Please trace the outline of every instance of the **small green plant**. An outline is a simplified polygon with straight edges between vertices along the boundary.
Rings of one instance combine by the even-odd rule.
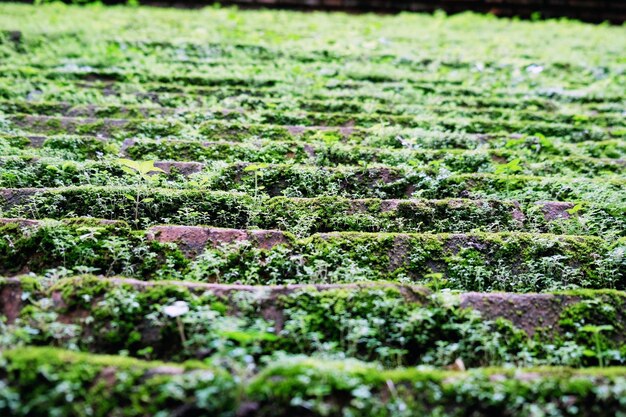
[[[135,161],[127,159],[119,159],[118,161],[121,165],[124,172],[138,176],[144,184],[155,184],[158,180],[158,175],[149,175],[152,173],[165,173],[162,169],[154,166],[154,161]],[[141,203],[148,203],[154,200],[153,198],[141,198],[141,187],[136,187],[136,191],[134,196],[131,194],[125,194],[124,196],[135,203],[134,219],[136,225],[138,222],[139,207]]]
[[[440,289],[445,287],[448,282],[444,277],[442,273],[429,273],[431,274],[427,274],[423,277],[428,281],[426,281],[428,286],[432,288],[433,288],[434,291],[439,291]]]
[[[604,331],[611,331],[615,328],[611,325],[599,325],[601,326],[593,325],[586,325],[580,329],[582,332],[591,333],[595,346],[595,352],[591,351],[587,352],[590,354],[595,354],[598,360],[600,368],[605,366],[604,359],[605,353],[602,348],[602,344],[600,336],[600,333]]]
[[[495,170],[495,174],[514,174],[519,172],[523,170],[522,169],[521,165],[520,167],[521,159],[517,158],[519,159],[514,159],[507,163],[496,166]]]
[[[122,158],[117,160],[122,166],[122,170],[128,173],[134,174],[138,174],[143,180],[148,181],[152,181],[152,176],[148,175],[153,172],[166,172],[159,168],[154,166],[154,161],[136,161]]]
[[[257,164],[253,164],[249,165],[244,168],[244,172],[254,172],[254,196],[256,200],[258,197],[258,192],[265,187],[258,185],[258,178],[262,176],[263,174],[262,170],[268,168],[270,164],[264,163],[259,163]]]
[[[583,206],[581,203],[578,203],[570,209],[566,210],[568,214],[573,215],[577,213],[581,210],[582,210]]]

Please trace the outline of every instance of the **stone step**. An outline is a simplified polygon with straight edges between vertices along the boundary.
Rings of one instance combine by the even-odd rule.
[[[344,283],[378,280],[419,283],[437,288],[449,288],[470,291],[501,291],[530,292],[582,288],[599,289],[603,288],[626,289],[625,272],[623,262],[625,238],[608,241],[597,237],[523,233],[468,233],[464,234],[376,233],[337,232],[316,234],[300,240],[289,233],[272,230],[227,229],[196,226],[157,226],[141,231],[134,231],[122,224],[103,224],[97,220],[74,219],[62,222],[50,221],[32,225],[9,221],[2,226],[4,241],[0,255],[0,274],[13,275],[29,272],[54,274],[64,270],[79,271],[93,271],[106,275],[120,274],[145,279],[182,279],[223,283],[262,284],[321,283]]]
[[[410,106],[420,103],[460,106],[479,109],[514,109],[522,111],[532,109],[551,111],[563,108],[579,109],[585,114],[589,112],[606,113],[620,112],[622,99],[621,95],[607,96],[552,94],[548,97],[539,94],[528,97],[528,91],[511,92],[510,88],[507,92],[493,90],[490,95],[485,95],[478,89],[466,87],[450,86],[422,83],[419,89],[397,91],[373,90],[365,86],[340,89],[335,86],[310,91],[310,86],[305,86],[307,95],[296,85],[290,86],[290,92],[295,93],[294,101],[302,103],[300,95],[306,96],[305,103],[315,99],[327,104],[339,100],[343,103],[348,101],[347,109],[355,103],[359,109],[366,101],[369,106],[373,103],[390,109],[400,106]],[[140,83],[133,81],[64,80],[63,86],[42,76],[37,79],[37,89],[34,94],[27,84],[16,82],[16,78],[6,75],[0,75],[0,85],[10,88],[12,98],[24,100],[35,97],[52,101],[74,100],[75,105],[81,103],[80,98],[70,94],[76,91],[88,90],[92,98],[95,94],[102,103],[109,103],[114,100],[124,103],[158,104],[167,107],[177,106],[184,104],[203,107],[214,103],[213,99],[230,101],[244,96],[254,101],[261,100],[282,100],[285,96],[285,89],[281,86],[277,87],[209,86],[205,87],[144,81]],[[314,104],[311,110],[326,111],[327,107]],[[310,107],[304,103],[303,108]]]
[[[279,196],[298,197],[339,196],[351,198],[377,198],[390,199],[419,198],[457,198],[514,200],[527,203],[543,200],[550,201],[592,201],[601,206],[622,206],[624,201],[621,197],[626,181],[620,177],[555,177],[482,173],[452,174],[444,169],[433,167],[416,168],[403,166],[393,167],[383,165],[330,167],[319,167],[298,164],[202,163],[183,161],[164,161],[154,160],[155,164],[170,173],[152,179],[158,186],[170,188],[220,190],[245,192],[257,196]],[[37,157],[30,153],[21,155],[5,156],[0,159],[0,185],[6,187],[40,188],[77,185],[86,182],[93,185],[137,185],[138,178],[122,170],[118,158],[102,161],[83,160],[99,152],[98,142],[87,145],[77,156],[77,160],[63,160]],[[65,154],[66,148],[46,149],[45,154]],[[189,179],[185,178],[185,173],[198,173]],[[75,147],[75,143],[68,143],[69,147]]]
[[[346,128],[350,133],[383,125],[390,125],[396,127],[473,134],[490,134],[543,135],[563,138],[567,142],[600,141],[622,136],[623,127],[617,122],[610,128],[604,128],[596,124],[583,125],[579,127],[566,123],[534,121],[518,121],[496,120],[483,116],[471,118],[450,116],[444,119],[437,115],[401,116],[385,116],[364,114],[288,112],[281,114],[274,111],[268,111],[262,114],[251,114],[249,120],[239,111],[223,111],[211,112],[206,110],[199,115],[189,114],[187,126],[192,127],[203,121],[208,125],[199,131],[210,136],[213,132],[213,122],[228,119],[242,123],[250,122],[256,124],[260,122],[278,126],[303,126],[315,131],[323,131],[329,128]],[[7,116],[15,127],[31,133],[62,133],[97,134],[108,137],[124,132],[127,136],[150,132],[149,128],[163,123],[160,118],[123,118],[124,113],[117,112],[108,117],[85,117],[57,116],[22,114]],[[170,124],[169,129],[161,128],[172,136],[181,134],[184,117],[172,117],[164,118]],[[258,130],[262,131],[264,125],[260,124]]]
[[[406,165],[417,167],[436,167],[456,173],[484,172],[532,175],[558,176],[568,174],[583,177],[608,176],[622,177],[626,172],[626,159],[603,159],[573,156],[567,157],[549,157],[528,154],[522,151],[504,150],[441,150],[396,150],[346,145],[330,145],[315,143],[264,141],[253,143],[219,142],[205,142],[194,140],[184,140],[126,139],[121,147],[124,154],[132,159],[145,159],[208,162],[212,161],[235,162],[242,161],[254,163],[291,164],[305,164],[330,167],[341,166],[361,166],[369,164],[383,164],[390,167]]]
[[[292,354],[328,354],[346,352],[350,357],[378,361],[388,366],[429,364],[439,366],[447,365],[446,359],[432,359],[435,350],[458,344],[466,347],[454,353],[469,367],[496,365],[523,360],[519,354],[537,349],[537,343],[554,344],[556,349],[573,344],[580,349],[594,349],[593,343],[585,329],[591,326],[611,326],[601,334],[605,350],[620,350],[626,341],[621,330],[626,323],[626,318],[620,312],[626,305],[626,293],[614,291],[577,291],[537,294],[493,293],[466,293],[454,294],[432,293],[424,287],[386,283],[366,283],[342,285],[300,285],[266,286],[227,285],[192,282],[158,281],[147,282],[130,279],[82,276],[47,284],[45,278],[22,277],[5,279],[0,285],[0,315],[5,317],[7,337],[31,328],[31,344],[44,344],[52,337],[50,323],[38,321],[39,317],[52,316],[58,325],[74,329],[71,336],[55,338],[55,345],[68,347],[77,340],[80,350],[103,353],[115,353],[124,349],[134,356],[149,348],[154,359],[181,360],[217,354],[211,349],[219,340],[237,342],[218,330],[231,323],[231,332],[247,333],[257,338],[256,355],[269,355],[278,348]],[[575,358],[560,357],[553,352],[539,349],[526,359],[526,366],[540,364],[550,360],[556,365],[595,365],[600,358],[579,356]],[[166,313],[180,305],[186,340],[175,337],[177,322]],[[495,348],[490,343],[498,344],[499,355],[490,357],[478,352]],[[384,347],[398,351],[393,359],[374,346]],[[376,327],[378,331],[356,337],[367,327]],[[440,330],[447,327],[465,330],[448,333]],[[609,359],[603,363],[619,363],[619,359]],[[482,341],[478,347],[469,339]]]
[[[495,232],[516,231],[546,233],[624,236],[624,226],[626,222],[626,206],[605,206],[590,202],[539,201],[521,204],[517,202],[488,199],[349,199],[336,196],[309,198],[278,197],[262,198],[243,193],[190,189],[150,188],[139,185],[134,186],[108,187],[19,188],[0,189],[0,215],[7,217],[51,218],[60,219],[74,216],[123,220],[136,228],[149,224],[175,223],[183,225],[208,225],[216,227],[278,229],[304,236],[319,232],[345,231],[364,232],[410,232],[459,233],[479,230]]]
[[[420,414],[445,409],[449,415],[461,415],[479,410],[486,415],[526,415],[531,410],[549,410],[565,414],[574,407],[580,415],[591,415],[599,410],[617,416],[622,410],[621,394],[625,369],[620,367],[601,369],[579,369],[556,367],[457,371],[449,370],[399,369],[383,371],[372,365],[354,361],[289,357],[275,360],[257,375],[234,378],[218,367],[211,367],[196,361],[181,365],[132,359],[119,356],[93,355],[58,349],[30,347],[1,352],[0,379],[10,397],[21,399],[10,406],[2,402],[0,410],[23,414],[30,412],[41,414],[77,415],[89,412],[105,415],[128,409],[132,403],[133,415],[157,415],[160,411],[171,414],[232,415],[247,417],[307,415],[311,417],[349,415],[365,417],[374,409],[383,417],[398,415],[394,410],[417,410]]]
[[[354,105],[349,109],[349,104],[338,102],[335,108],[324,107],[323,103],[315,102],[311,103],[274,100],[266,105],[262,102],[257,102],[254,109],[212,106],[199,109],[145,106],[97,105],[90,104],[80,105],[62,102],[0,101],[0,110],[8,114],[22,114],[32,116],[54,116],[88,118],[107,118],[136,119],[175,116],[191,120],[213,119],[218,120],[237,120],[244,123],[310,126],[344,126],[348,124],[366,127],[382,125],[390,125],[408,128],[430,128],[438,126],[443,121],[437,121],[442,115],[446,116],[445,127],[453,131],[457,130],[461,119],[465,119],[463,124],[467,133],[482,133],[505,130],[532,134],[541,133],[547,136],[567,137],[576,132],[580,134],[586,129],[601,127],[619,128],[626,125],[621,113],[604,114],[590,113],[584,117],[579,114],[563,114],[551,112],[516,110],[467,109],[455,106],[438,105],[405,107],[393,113],[381,107],[381,113],[364,109]],[[530,129],[536,132],[525,132]]]

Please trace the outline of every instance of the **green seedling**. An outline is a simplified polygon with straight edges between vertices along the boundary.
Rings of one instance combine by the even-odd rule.
[[[581,210],[582,210],[583,206],[580,202],[570,209],[566,210],[568,214],[573,215],[577,213]]]
[[[244,168],[244,172],[254,172],[254,186],[255,190],[254,194],[255,200],[258,196],[258,191],[264,189],[264,187],[258,185],[258,178],[264,174],[261,170],[268,168],[270,164],[264,163],[259,163],[257,164],[253,164],[249,165]]]
[[[144,184],[154,184],[158,179],[158,174],[166,172],[159,168],[154,166],[154,161],[135,161],[127,159],[119,159],[118,162],[122,166],[122,170],[127,173],[138,176],[142,180]],[[136,225],[138,222],[139,205],[142,203],[148,203],[154,200],[153,198],[141,198],[141,188],[137,186],[135,195],[125,194],[124,196],[135,203],[135,214],[134,219]],[[157,175],[151,174],[156,173]]]
[[[522,169],[521,165],[520,167],[521,159],[515,159],[505,164],[498,165],[495,169],[495,174],[514,174],[519,172],[523,170]]]
[[[598,360],[600,368],[605,366],[604,361],[604,357],[605,353],[602,349],[602,345],[600,337],[600,333],[604,331],[611,331],[615,328],[611,325],[602,325],[598,326],[594,325],[587,325],[581,328],[581,332],[591,333],[595,346],[595,352],[589,352],[594,353]]]
[[[442,273],[429,273],[431,274],[427,274],[423,277],[427,280],[428,285],[435,291],[439,291],[442,288],[446,286],[447,282],[447,281]]]

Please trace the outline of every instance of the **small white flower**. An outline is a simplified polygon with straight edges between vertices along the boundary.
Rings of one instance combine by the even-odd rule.
[[[171,305],[163,307],[163,312],[170,317],[177,317],[186,314],[189,310],[188,304],[184,301],[176,301]]]
[[[533,64],[526,67],[526,71],[529,73],[533,74],[537,74],[541,73],[544,69],[544,67],[539,65],[535,65]]]

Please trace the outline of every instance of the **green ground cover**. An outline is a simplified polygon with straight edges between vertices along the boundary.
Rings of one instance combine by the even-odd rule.
[[[394,16],[237,10],[217,7],[196,10],[132,7],[4,4],[0,4],[0,414],[20,416],[387,416],[626,416],[626,313],[626,71],[624,27],[584,24],[572,21],[523,21],[468,14],[451,16],[404,13]]]

